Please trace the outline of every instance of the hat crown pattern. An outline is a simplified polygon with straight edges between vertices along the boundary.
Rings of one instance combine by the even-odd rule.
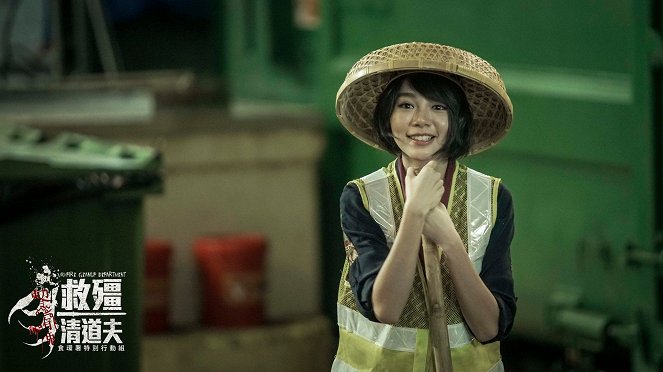
[[[383,66],[395,61],[416,61],[420,62],[421,67],[425,67],[427,61],[431,64],[438,64],[442,62],[452,63],[474,72],[480,74],[493,81],[503,89],[505,89],[504,84],[497,70],[485,60],[469,52],[450,46],[430,43],[416,42],[411,42],[384,47],[369,53],[356,62],[349,71],[346,76],[346,84],[355,76],[353,75],[362,76],[367,74],[363,70],[376,66]]]

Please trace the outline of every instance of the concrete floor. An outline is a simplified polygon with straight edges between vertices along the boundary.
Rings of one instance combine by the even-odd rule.
[[[173,332],[162,334],[145,336],[143,340],[142,372],[184,371],[188,372],[227,371],[313,372],[326,371],[330,368],[336,346],[332,334],[332,322],[325,317],[315,316],[301,321],[278,324],[255,328],[235,329],[219,329],[203,328],[182,332]]]

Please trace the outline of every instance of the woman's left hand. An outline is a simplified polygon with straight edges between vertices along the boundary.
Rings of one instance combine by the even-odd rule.
[[[426,217],[426,218],[423,230],[423,234],[437,244],[441,246],[461,241],[459,236],[451,219],[447,209],[442,202],[440,203],[430,211]]]
[[[499,309],[495,298],[475,270],[470,260],[460,236],[456,230],[446,207],[441,203],[429,212],[424,223],[423,234],[434,242],[442,249],[449,272],[461,310],[466,321],[475,336],[479,341],[483,342],[493,339],[498,333]]]

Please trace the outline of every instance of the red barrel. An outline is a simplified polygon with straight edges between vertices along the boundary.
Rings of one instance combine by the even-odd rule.
[[[170,242],[159,240],[148,240],[145,244],[145,274],[144,297],[144,306],[143,310],[144,318],[144,333],[151,333],[163,332],[169,330],[169,300],[170,278],[170,265],[172,253],[172,246]]]
[[[266,240],[262,234],[243,234],[201,237],[195,241],[194,246],[195,255],[199,265],[202,283],[202,321],[204,325],[224,327],[235,327],[256,326],[264,323],[264,296]]]

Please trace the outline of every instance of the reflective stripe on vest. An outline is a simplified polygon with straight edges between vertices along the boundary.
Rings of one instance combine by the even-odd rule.
[[[370,321],[357,312],[338,303],[337,307],[339,330],[339,346],[336,357],[332,366],[332,371],[424,371],[426,367],[428,346],[428,330],[420,329],[399,327]]]
[[[332,372],[360,372],[359,369],[354,368],[341,360],[335,357],[331,368]],[[492,367],[485,372],[505,372],[504,367],[501,361],[497,363]],[[415,369],[412,370],[415,371]]]
[[[423,329],[405,328],[370,321],[357,312],[337,303],[339,334],[339,349],[332,365],[331,372],[381,371],[426,371],[429,330]],[[504,371],[503,365],[499,356],[499,342],[483,345],[473,339],[466,343],[453,345],[450,337],[451,352],[454,369],[459,372],[500,372]],[[352,361],[352,365],[345,361]]]
[[[492,215],[493,205],[493,194],[491,184],[491,177],[484,175],[467,167],[467,193],[468,243],[468,254],[477,274],[481,271],[482,262],[489,240],[494,220]]]
[[[341,304],[337,304],[337,317],[339,326],[349,332],[356,334],[364,339],[384,348],[397,351],[406,351],[413,352],[416,346],[417,328],[411,328],[399,327],[382,323],[370,321],[357,312]],[[471,343],[472,339],[464,323],[448,325],[449,341],[450,347],[455,348],[463,346]]]
[[[395,237],[395,224],[389,186],[387,179],[388,175],[381,169],[361,178],[363,182],[366,195],[369,202],[369,211],[371,215],[384,232],[387,242],[388,247],[391,248]]]

